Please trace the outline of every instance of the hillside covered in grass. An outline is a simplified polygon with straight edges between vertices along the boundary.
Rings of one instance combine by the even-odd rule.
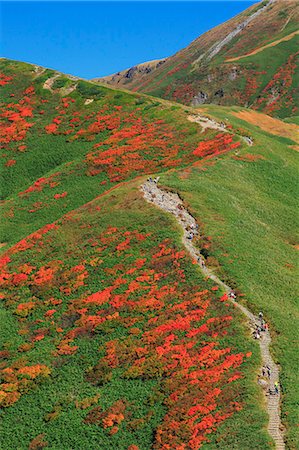
[[[132,90],[148,93],[152,95],[195,106],[208,103],[246,106],[280,118],[298,115],[298,41],[298,28],[299,12],[297,0],[267,0],[254,5],[229,21],[207,32],[195,40],[188,46],[165,60],[162,64],[143,74],[133,68],[111,77],[99,79],[111,84],[120,85]]]
[[[0,226],[4,227],[2,241],[4,245],[17,240],[49,222],[59,218],[63,214],[89,201],[121,183],[141,175],[185,165],[198,160],[201,156],[193,153],[201,140],[212,140],[218,134],[214,130],[202,136],[199,126],[187,120],[188,112],[184,112],[180,107],[163,103],[143,96],[130,94],[94,85],[81,80],[73,80],[54,72],[21,63],[3,60],[2,93],[3,102],[2,113],[3,124],[1,129],[2,153],[2,193],[4,217],[10,220]],[[219,147],[211,147],[211,153],[226,151],[239,145],[233,134],[228,136],[223,134]]]
[[[141,94],[119,91],[28,64],[2,59],[0,81],[2,96],[1,154],[2,218],[1,225],[0,358],[1,385],[0,389],[1,421],[0,447],[6,449],[85,449],[89,448],[134,450],[155,449],[271,449],[275,445],[267,432],[267,414],[262,390],[256,383],[260,368],[260,353],[243,316],[212,281],[205,279],[182,245],[180,229],[173,218],[145,202],[139,187],[146,177],[160,175],[162,184],[175,190],[184,198],[200,226],[200,236],[195,242],[209,264],[235,287],[243,301],[256,312],[262,307],[274,333],[274,354],[282,368],[283,404],[283,423],[287,427],[289,448],[296,449],[295,424],[295,356],[293,342],[296,330],[293,320],[296,312],[291,294],[296,290],[294,271],[296,239],[292,221],[295,215],[294,193],[291,186],[295,169],[295,138],[276,136],[237,117],[239,109],[205,109],[202,115],[225,122],[223,130],[202,127],[188,119],[194,110]],[[292,124],[285,124],[287,132],[292,133]],[[252,148],[243,137],[253,139]],[[284,297],[283,285],[289,287]]]

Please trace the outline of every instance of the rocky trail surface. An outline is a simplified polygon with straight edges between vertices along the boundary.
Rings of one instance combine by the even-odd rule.
[[[193,238],[199,234],[198,226],[193,216],[188,212],[179,196],[175,193],[164,190],[158,187],[158,180],[150,178],[140,187],[144,197],[148,202],[173,215],[183,230],[182,242],[194,260],[196,260],[203,274],[214,281],[218,285],[228,294],[232,292],[231,288],[217,277],[205,264],[205,260],[193,243]],[[285,446],[283,438],[283,428],[280,417],[280,400],[281,398],[280,389],[275,393],[275,384],[279,382],[279,367],[274,361],[270,353],[271,337],[268,327],[266,330],[261,332],[258,340],[260,347],[262,363],[261,372],[259,378],[259,384],[265,389],[266,393],[267,410],[269,416],[268,431],[275,443],[276,450],[284,450]],[[261,324],[261,320],[251,312],[244,306],[239,303],[229,295],[230,300],[247,318],[250,327],[254,335],[256,330]],[[268,372],[267,366],[270,370]]]
[[[199,124],[200,125],[202,129],[201,133],[203,133],[208,129],[213,129],[218,130],[223,133],[228,133],[229,131],[226,126],[224,122],[220,122],[220,123],[213,119],[209,117],[198,114],[194,115],[189,115],[187,118],[190,122],[194,122]],[[253,144],[253,139],[248,136],[239,135],[241,136],[240,137],[248,146],[252,146]]]

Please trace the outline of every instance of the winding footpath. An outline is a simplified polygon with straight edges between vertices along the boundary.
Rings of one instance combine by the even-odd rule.
[[[223,133],[227,133],[229,132],[224,122],[219,123],[214,119],[201,115],[197,114],[195,115],[191,115],[186,118],[191,122],[194,122],[199,124],[200,125],[202,129],[201,133],[203,133],[208,129],[213,129],[221,131]],[[253,144],[253,140],[249,136],[239,135],[239,136],[248,146],[252,146]]]
[[[140,187],[144,197],[148,202],[173,215],[183,230],[182,242],[191,255],[193,259],[197,261],[202,272],[205,276],[211,279],[218,285],[223,288],[226,293],[230,293],[232,289],[215,275],[205,264],[204,258],[192,243],[191,236],[198,234],[196,221],[184,206],[182,201],[177,194],[163,190],[159,187],[155,181],[150,178]],[[266,397],[267,401],[267,409],[269,417],[268,431],[275,443],[276,450],[284,450],[285,446],[283,438],[282,426],[280,416],[280,391],[275,395],[275,383],[279,383],[279,367],[273,360],[269,348],[271,344],[271,336],[268,329],[262,333],[259,340],[262,362],[262,367],[268,366],[271,372],[270,378],[267,382],[264,376],[262,378],[262,368],[260,373],[259,382],[263,387],[267,389]],[[230,301],[248,318],[249,325],[253,332],[260,323],[260,319],[250,312],[247,308],[230,297]]]

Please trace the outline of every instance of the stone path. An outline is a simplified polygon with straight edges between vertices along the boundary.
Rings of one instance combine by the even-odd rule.
[[[228,131],[224,122],[220,122],[220,123],[213,119],[209,118],[209,117],[198,114],[194,115],[191,115],[186,118],[191,122],[194,122],[199,124],[202,128],[201,134],[202,133],[204,133],[206,129],[210,128],[211,129],[219,130],[223,133],[227,133]],[[241,135],[239,137],[249,146],[253,146],[253,140],[249,136],[245,136]]]
[[[53,76],[49,78],[45,81],[43,85],[43,89],[46,89],[52,92],[54,92],[53,87],[53,85],[56,79],[60,77],[61,75],[62,74],[58,73]],[[60,93],[64,96],[66,96],[68,95],[76,89],[77,85],[78,84],[74,84],[70,86],[65,88],[66,87],[59,88]],[[70,79],[74,80],[75,78],[76,77],[71,77],[69,76]]]
[[[224,123],[219,123],[215,120],[209,118],[205,116],[199,115],[191,115],[187,117],[189,121],[198,123],[201,125],[202,129],[202,133],[208,128],[214,129],[218,130],[222,132],[228,132]]]
[[[52,87],[55,81],[59,76],[59,74],[57,74],[49,78],[45,81],[43,85],[43,89],[46,89],[51,91],[52,93]]]
[[[193,216],[186,210],[181,199],[176,193],[168,192],[159,188],[154,179],[150,178],[140,187],[145,199],[156,206],[173,215],[183,230],[182,242],[191,255],[193,259],[197,261],[203,274],[211,279],[224,290],[228,294],[233,290],[217,277],[205,264],[205,260],[193,243],[193,237],[199,233],[198,226]],[[278,394],[275,394],[275,383],[279,381],[279,366],[274,362],[270,353],[271,337],[268,329],[260,333],[261,337],[259,340],[262,362],[262,367],[269,367],[271,372],[270,378],[262,377],[262,368],[259,379],[259,383],[266,388],[266,395],[267,409],[269,417],[268,431],[274,441],[277,450],[284,450],[285,446],[283,438],[283,429],[280,417],[280,388]],[[253,333],[256,327],[261,325],[260,319],[252,313],[245,307],[230,297],[230,301],[248,318],[249,325]]]

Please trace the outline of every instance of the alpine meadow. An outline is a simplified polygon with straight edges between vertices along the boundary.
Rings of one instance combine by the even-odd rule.
[[[4,450],[283,450],[299,449],[298,420],[298,234],[298,35],[299,3],[295,0],[264,0],[202,35],[185,48],[165,59],[146,62],[109,76],[89,80],[7,57],[0,60],[1,217],[0,262],[0,448]],[[225,9],[226,1],[216,4]]]

